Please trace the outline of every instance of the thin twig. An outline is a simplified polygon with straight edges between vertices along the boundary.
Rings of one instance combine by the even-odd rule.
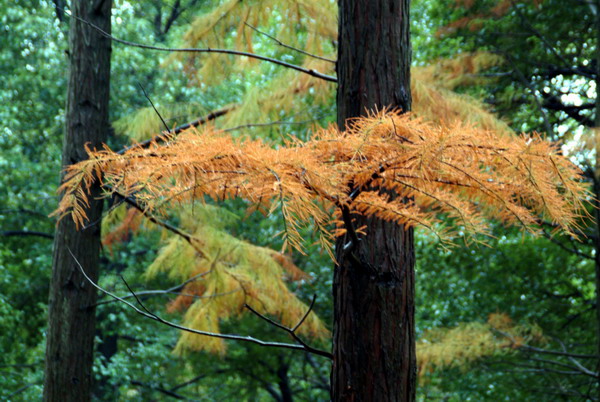
[[[308,316],[313,309],[316,299],[316,294],[313,295],[310,305],[309,306],[309,307],[304,315],[301,319],[291,330],[293,332],[294,332],[301,326]]]
[[[217,110],[205,116],[193,121],[174,128],[173,130],[170,130],[170,134],[174,135],[178,134],[187,129],[201,125],[207,122],[215,119],[226,114],[235,108],[235,106],[231,106],[221,109]],[[128,151],[132,149],[142,148],[146,148],[155,142],[159,142],[164,140],[165,138],[164,134],[160,134],[148,140],[124,148],[116,153],[121,155]]]
[[[192,277],[178,285],[172,287],[164,290],[154,290],[142,291],[137,293],[138,296],[146,296],[166,294],[175,294],[197,298],[203,298],[203,296],[191,295],[183,295],[180,293],[178,291],[184,288],[188,284],[198,279],[203,277],[211,272],[211,270],[209,270],[198,274]],[[89,307],[96,307],[100,305],[112,303],[119,300],[105,300],[97,303]],[[210,297],[214,297],[227,294],[233,293],[233,291],[228,292],[206,296],[206,298]],[[124,299],[132,298],[134,296],[132,295],[121,296]]]
[[[545,237],[553,243],[560,247],[562,249],[568,252],[576,255],[583,258],[591,260],[595,260],[595,258],[588,254],[582,252],[574,248],[570,248],[558,240],[556,239],[549,233],[544,229],[542,227],[542,231]]]
[[[539,348],[535,347],[525,344],[517,342],[511,335],[507,333],[492,327],[492,330],[509,339],[514,342],[515,346],[517,344],[519,349],[522,349],[536,353],[553,355],[569,357],[575,358],[590,359],[598,359],[600,355],[581,354],[544,349]]]
[[[163,124],[165,128],[166,132],[170,134],[171,132],[170,128],[168,126],[162,116],[157,109],[149,96],[145,90],[141,83],[138,82],[138,84],[143,92],[143,93],[146,98],[150,103],[155,112],[158,116]]]
[[[276,121],[264,123],[253,123],[241,125],[225,129],[222,131],[228,132],[246,128],[259,127],[264,127],[278,125],[298,125],[307,124],[315,121],[318,119],[308,119],[310,120],[298,121]]]
[[[145,307],[141,310],[131,303],[101,287],[92,280],[85,272],[82,266],[69,248],[68,250],[78,266],[82,274],[89,283],[101,292],[125,304],[141,315],[152,320],[159,322],[167,326],[184,331],[200,335],[218,338],[252,343],[265,347],[271,347],[298,350],[321,355],[332,358],[332,355],[326,352],[316,353],[312,348],[299,344],[294,344],[264,341],[250,336],[245,336],[230,334],[223,334],[198,330],[180,325],[164,319],[154,313],[151,312]]]
[[[303,50],[284,43],[278,39],[262,31],[248,23],[244,21],[244,24],[252,29],[258,33],[265,36],[274,41],[281,46],[300,53],[308,56],[314,58],[322,60],[331,63],[335,64],[336,60],[329,59],[322,56],[317,55],[307,52]]]
[[[333,355],[329,352],[311,347],[311,346],[304,342],[295,332],[298,328],[304,321],[308,315],[311,311],[315,300],[317,295],[315,295],[311,304],[309,308],[305,314],[299,322],[295,325],[293,329],[285,326],[271,319],[260,313],[247,304],[243,306],[263,320],[276,327],[289,333],[292,337],[295,340],[301,345],[303,346],[306,351],[314,354],[333,359]]]
[[[178,394],[174,392],[161,387],[162,386],[156,386],[138,381],[134,380],[131,380],[130,384],[139,386],[153,390],[162,393],[175,399],[182,400],[188,400],[185,397]]]
[[[115,42],[134,47],[151,50],[169,52],[196,53],[217,53],[248,57],[268,62],[301,72],[311,76],[331,82],[337,82],[337,78],[319,72],[313,69],[307,69],[300,66],[296,65],[272,58],[252,53],[227,49],[207,48],[174,48],[154,46],[123,40],[115,37],[94,24],[74,15],[69,16],[79,21],[86,24],[96,30],[105,37]]]
[[[45,238],[49,239],[53,239],[54,235],[47,233],[43,232],[33,231],[22,230],[20,231],[8,231],[0,232],[0,236],[10,237],[13,236],[33,236]]]

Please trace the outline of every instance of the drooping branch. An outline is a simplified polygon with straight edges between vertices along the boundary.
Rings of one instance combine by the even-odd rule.
[[[137,313],[147,318],[173,328],[195,334],[222,339],[252,343],[260,346],[267,347],[281,348],[308,352],[318,354],[308,349],[304,345],[287,343],[265,341],[251,336],[246,336],[230,334],[224,334],[198,330],[186,327],[164,319],[149,310],[145,306],[133,291],[129,287],[126,282],[125,284],[129,289],[133,296],[141,307],[141,309],[124,299],[112,293],[96,284],[86,273],[83,267],[71,251],[69,250],[72,257],[76,263],[85,279],[95,288],[101,292],[123,303],[131,308]],[[322,354],[318,355],[327,356]]]
[[[234,50],[230,49],[206,48],[176,48],[153,46],[124,40],[117,38],[90,22],[70,14],[70,17],[88,25],[110,40],[114,42],[133,47],[150,50],[174,53],[216,53],[233,55],[238,56],[242,56],[268,62],[306,74],[330,82],[337,82],[336,77],[327,75],[313,69],[309,69],[293,64],[266,56],[259,55],[254,53]]]
[[[317,349],[310,346],[298,336],[296,332],[311,312],[314,306],[316,299],[316,295],[314,295],[312,299],[311,303],[309,307],[304,315],[293,328],[287,327],[271,319],[260,313],[256,310],[247,304],[243,305],[254,314],[263,320],[276,327],[286,332],[309,352],[314,354],[333,359],[333,355],[329,352]]]
[[[211,128],[202,133],[187,133],[169,141],[165,146],[116,154],[107,150],[90,154],[92,158],[70,168],[67,180],[61,189],[71,196],[63,198],[57,214],[72,213],[75,221],[84,220],[85,190],[94,179],[93,171],[103,171],[105,186],[111,186],[124,196],[140,193],[145,202],[142,210],[160,209],[169,203],[207,196],[219,199],[238,197],[263,206],[280,204],[285,208],[286,232],[295,247],[300,244],[299,225],[314,221],[322,233],[332,235],[327,228],[333,207],[340,209],[344,223],[349,224],[353,213],[370,215],[412,226],[419,225],[435,230],[439,211],[469,226],[472,233],[485,233],[484,214],[531,230],[539,228],[540,216],[572,234],[577,233],[587,189],[580,181],[580,171],[559,153],[555,144],[547,143],[537,137],[495,137],[492,133],[458,125],[447,128],[436,128],[407,116],[381,113],[356,122],[344,134],[333,128],[319,131],[310,141],[293,140],[287,147],[273,148],[259,140],[237,140]],[[389,191],[415,201],[402,206],[387,199]]]

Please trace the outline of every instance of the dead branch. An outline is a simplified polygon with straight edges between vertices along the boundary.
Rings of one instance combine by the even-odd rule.
[[[88,276],[80,263],[70,249],[67,249],[79,268],[82,274],[89,283],[101,292],[125,304],[131,308],[137,313],[145,317],[170,327],[195,334],[223,339],[252,343],[260,346],[298,350],[331,358],[333,357],[327,352],[322,352],[311,348],[301,344],[295,344],[264,341],[250,336],[246,336],[231,334],[222,334],[198,330],[180,325],[162,318],[145,307],[141,301],[131,289],[125,281],[125,284],[142,309],[137,307],[131,303],[101,287],[97,284]]]
[[[114,42],[129,46],[143,49],[167,52],[174,53],[174,52],[185,53],[216,53],[247,57],[268,62],[284,67],[301,72],[305,74],[331,82],[337,82],[337,78],[319,72],[313,69],[307,69],[300,66],[289,63],[276,59],[248,52],[239,51],[228,49],[206,48],[175,48],[154,46],[123,40],[115,37],[94,24],[78,17],[71,15],[69,16],[79,21],[88,25],[100,33],[100,34]]]
[[[316,295],[314,295],[312,299],[311,303],[305,314],[293,328],[289,328],[271,319],[260,313],[247,304],[244,305],[245,307],[258,317],[279,329],[283,330],[290,334],[294,340],[304,347],[306,351],[311,353],[333,359],[333,355],[329,352],[313,348],[307,344],[297,335],[295,331],[299,328],[306,319],[312,310],[314,306],[316,299]]]

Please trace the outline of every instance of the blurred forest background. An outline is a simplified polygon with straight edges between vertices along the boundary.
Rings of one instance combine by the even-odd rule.
[[[597,400],[598,391],[597,279],[600,275],[600,240],[595,219],[582,223],[581,241],[553,233],[550,222],[539,237],[493,224],[493,237],[485,239],[486,244],[443,248],[432,234],[416,230],[416,312],[419,400]],[[600,191],[597,152],[598,103],[596,97],[599,63],[600,4],[594,0],[413,0],[411,5],[415,112],[426,116],[436,96],[451,100],[474,122],[489,119],[499,131],[539,132],[552,141],[562,141],[564,152],[581,167],[597,198]],[[67,69],[68,4],[64,1],[0,0],[0,365],[0,400],[38,400],[41,394],[54,219],[47,216],[56,209],[64,122]],[[233,109],[213,122],[217,127],[277,143],[290,136],[306,139],[312,127],[328,125],[336,120],[334,85],[305,79],[282,67],[234,56],[183,57],[113,43],[110,111],[112,126],[108,144],[114,149],[150,138],[164,129],[144,90],[171,128],[222,109]],[[330,364],[308,354],[233,342],[203,348],[181,338],[178,331],[143,318],[103,295],[97,307],[97,344],[94,363],[95,397],[101,400],[328,400]],[[282,42],[335,60],[336,2],[270,1],[243,1],[193,0],[113,1],[113,35],[121,39],[166,47],[207,46],[246,50],[331,74],[335,64],[283,46]],[[165,257],[176,259],[168,249],[171,239],[116,208],[105,221],[100,286],[120,295],[129,295],[120,276],[137,292],[172,289],[188,278],[184,274],[166,274]],[[215,252],[233,253],[237,248],[254,255],[282,249],[280,210],[265,216],[246,213],[246,204],[233,200],[220,209],[204,207],[202,223],[214,229]],[[305,255],[295,252],[279,261],[291,292],[308,305],[315,294],[314,314],[331,330],[332,261],[309,231]],[[253,316],[229,314],[219,323],[221,331],[286,342],[285,334]],[[191,302],[175,290],[145,294],[145,306],[177,322]],[[327,335],[310,340],[325,349],[331,348]],[[289,23],[291,10],[299,16],[296,23]]]

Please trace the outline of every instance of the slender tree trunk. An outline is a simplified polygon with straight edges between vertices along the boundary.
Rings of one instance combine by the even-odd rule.
[[[93,343],[95,332],[95,308],[91,307],[96,301],[96,291],[83,277],[71,252],[93,280],[97,280],[100,242],[100,226],[97,222],[101,216],[102,202],[96,200],[93,192],[87,214],[91,223],[90,227],[79,231],[75,227],[72,219],[66,218],[59,222],[55,237],[52,275],[49,300],[49,320],[46,349],[44,391],[44,400],[58,402],[91,400],[92,382]],[[97,147],[106,140],[108,129],[108,108],[111,42],[85,24],[71,17],[70,23],[69,46],[70,67],[66,113],[66,130],[62,156],[63,166],[81,161],[87,157],[83,146]],[[111,0],[76,0],[71,2],[72,15],[91,22],[110,33]],[[98,194],[98,188],[93,191]]]
[[[595,234],[596,236],[594,241],[595,255],[596,303],[597,327],[597,352],[600,356],[600,200],[600,143],[595,143],[596,153],[596,157],[594,169],[592,173],[593,183],[593,187],[595,198],[594,202],[595,210]],[[600,0],[594,2],[595,7],[596,49],[596,87],[595,116],[594,123],[596,130],[600,130],[600,96],[597,95],[600,93]],[[598,385],[597,395],[599,401],[600,399],[600,378],[598,378]],[[597,364],[597,372],[600,372],[600,358]]]
[[[414,324],[414,251],[412,230],[406,230],[401,226],[377,219],[355,216],[354,227],[366,226],[367,236],[361,237],[359,244],[347,248],[349,238],[341,238],[336,245],[337,264],[334,276],[334,360],[332,374],[332,401],[411,401],[415,399],[416,367]],[[410,68],[411,54],[409,24],[409,0],[339,0],[339,46],[337,66],[338,85],[337,100],[339,126],[345,127],[347,119],[363,115],[369,110],[385,107],[399,107],[406,111],[410,109]]]

